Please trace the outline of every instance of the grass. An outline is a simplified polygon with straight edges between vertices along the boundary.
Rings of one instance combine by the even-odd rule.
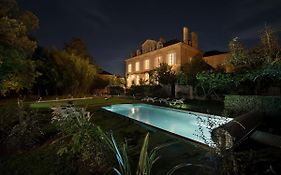
[[[186,141],[168,133],[146,126],[142,126],[117,115],[101,109],[101,106],[124,103],[138,103],[141,102],[130,98],[120,97],[114,97],[107,99],[99,97],[95,97],[92,99],[73,100],[73,104],[77,106],[84,107],[93,114],[92,121],[104,130],[108,132],[112,132],[119,143],[123,142],[125,138],[129,146],[129,160],[133,162],[137,162],[143,140],[147,132],[150,131],[149,149],[162,144],[173,142],[178,143],[160,151],[161,159],[154,165],[153,174],[165,174],[176,165],[182,163],[204,164],[207,165],[212,162],[211,155],[200,145]],[[58,137],[56,128],[50,123],[51,113],[50,107],[67,104],[67,101],[32,102],[24,102],[25,107],[37,111],[43,115],[35,115],[41,117],[40,122],[45,138],[38,144],[27,150],[21,150],[20,152],[4,153],[0,148],[0,174],[51,174],[89,174],[87,167],[82,167],[81,171],[81,164],[66,157],[58,157],[57,152],[60,143],[54,144],[51,143]],[[220,115],[223,110],[223,104],[219,102],[192,100],[187,100],[185,105],[173,106],[176,108]],[[16,105],[16,100],[12,100],[0,101],[0,129],[7,128],[18,120],[16,113],[13,109]],[[199,168],[189,167],[178,170],[175,174],[205,174]],[[246,151],[253,148],[253,143],[250,144],[244,143],[245,149],[242,144],[241,151]],[[278,156],[272,160],[276,161],[280,156],[280,152],[278,149],[274,155]],[[260,155],[259,150],[265,148],[263,146],[257,149],[256,155]],[[278,162],[273,162],[274,167],[280,167]],[[272,156],[265,156],[261,156],[261,160]],[[9,116],[7,111],[11,112],[15,115]],[[256,159],[249,157],[249,162]],[[137,164],[132,163],[133,167]],[[265,153],[272,153],[268,151]]]
[[[87,107],[91,108],[92,107],[97,107],[114,104],[127,103],[136,103],[137,101],[133,99],[122,97],[112,97],[107,99],[99,97],[95,97],[92,99],[88,99],[74,100],[70,100],[68,101],[72,101],[75,106]],[[54,106],[58,106],[60,105],[67,104],[67,101],[63,101],[57,100],[59,101],[35,102],[29,102],[30,107],[34,109],[45,109],[50,108]]]
[[[0,174],[4,175],[17,174],[40,174],[44,175],[53,174],[60,174],[62,175],[75,174],[77,170],[77,166],[70,160],[65,157],[59,157],[56,153],[58,148],[57,145],[51,144],[49,142],[39,147],[35,148],[28,151],[11,155],[2,156],[0,160]]]
[[[92,121],[106,131],[112,131],[120,144],[126,137],[129,147],[129,154],[131,162],[137,162],[138,156],[145,135],[149,130],[150,134],[150,140],[149,147],[155,147],[162,144],[172,142],[177,142],[179,143],[161,151],[161,159],[155,166],[155,170],[157,170],[157,174],[163,174],[169,170],[174,166],[180,163],[186,162],[191,163],[204,163],[208,162],[207,153],[199,145],[179,139],[179,138],[165,132],[157,130],[153,128],[141,126],[130,121],[101,109],[101,106],[124,103],[138,103],[141,102],[130,98],[120,97],[114,97],[107,99],[99,97],[95,97],[92,99],[76,100],[72,101],[75,106],[86,107],[93,115]],[[29,150],[22,151],[21,153],[16,153],[5,155],[0,157],[0,174],[76,174],[78,165],[63,157],[59,157],[56,153],[58,149],[57,145],[50,144],[56,136],[56,129],[50,124],[50,117],[43,116],[44,120],[42,127],[46,134],[43,142]],[[41,112],[47,115],[51,115],[50,107],[67,104],[67,101],[61,101],[40,102],[24,102],[25,106],[37,111]],[[194,109],[205,110],[206,105],[198,102],[188,102],[187,105],[179,106],[187,109],[185,110]],[[14,105],[17,103],[10,101],[6,104],[2,101],[0,109],[6,106]],[[183,169],[186,174],[187,170]],[[193,169],[189,171],[195,171]]]
[[[174,142],[178,143],[172,146],[165,149],[161,150],[161,159],[157,163],[154,170],[157,170],[157,174],[164,174],[170,170],[174,166],[178,164],[184,162],[199,163],[206,163],[206,150],[199,145],[181,139],[175,136],[162,131],[151,128],[146,126],[146,127],[133,123],[130,121],[116,115],[100,109],[94,112],[94,122],[105,130],[109,131],[113,131],[115,137],[121,142],[125,137],[130,147],[130,151],[129,155],[133,162],[138,162],[138,155],[140,151],[143,140],[147,131],[151,132],[150,133],[149,147],[151,148],[167,143]],[[188,169],[184,169],[185,174]]]

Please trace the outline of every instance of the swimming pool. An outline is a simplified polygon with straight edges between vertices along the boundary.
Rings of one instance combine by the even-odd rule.
[[[212,146],[213,142],[212,143],[211,137],[210,130],[233,119],[212,115],[194,112],[179,110],[151,105],[145,104],[117,104],[119,105],[114,105],[103,107],[103,109],[119,114],[124,117],[127,117],[148,125],[161,129],[180,136],[206,145]]]

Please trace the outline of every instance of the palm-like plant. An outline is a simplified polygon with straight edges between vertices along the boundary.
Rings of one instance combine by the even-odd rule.
[[[158,155],[158,151],[163,148],[171,145],[176,143],[178,142],[173,142],[165,144],[163,144],[154,148],[149,152],[148,149],[149,137],[149,133],[147,133],[144,140],[141,150],[140,154],[137,168],[136,175],[150,175],[153,165],[160,159],[160,155]],[[119,169],[115,168],[114,169],[115,172],[119,175],[131,175],[130,163],[128,157],[127,144],[126,142],[122,144],[121,148],[119,148],[112,134],[109,138],[99,127],[100,135],[102,139],[102,140],[106,142],[106,143],[109,147],[114,153],[119,165]]]
[[[135,174],[140,175],[150,175],[151,173],[152,168],[153,164],[161,157],[157,154],[157,152],[160,147],[155,147],[149,154],[148,151],[149,133],[147,133],[143,143],[139,158],[137,173]]]

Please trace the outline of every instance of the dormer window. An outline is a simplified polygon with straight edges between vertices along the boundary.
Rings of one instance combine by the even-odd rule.
[[[163,48],[163,44],[160,40],[158,43],[157,41],[157,49]]]

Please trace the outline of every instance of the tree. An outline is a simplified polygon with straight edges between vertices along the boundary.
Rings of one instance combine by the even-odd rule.
[[[124,87],[125,85],[125,78],[121,77],[119,77],[114,75],[110,77],[109,81],[109,85],[112,86],[117,86]]]
[[[16,15],[14,14],[18,14],[19,10],[17,3],[15,0],[1,0],[0,3],[0,15],[1,17],[5,16],[10,17]]]
[[[65,43],[64,47],[63,49],[67,52],[71,54],[73,54],[81,57],[86,59],[90,59],[91,57],[89,53],[88,54],[88,49],[86,44],[81,38],[73,37],[69,42]]]
[[[237,71],[238,69],[241,74],[240,77],[241,77],[240,82],[241,83],[248,81],[252,83],[249,84],[254,84],[255,94],[259,94],[262,88],[266,89],[274,83],[268,83],[269,79],[274,81],[279,82],[278,77],[273,75],[272,73],[268,74],[268,70],[274,70],[277,72],[279,71],[276,68],[275,63],[278,66],[281,62],[280,52],[281,50],[279,46],[277,37],[274,35],[274,31],[271,27],[266,25],[261,33],[260,38],[260,44],[256,47],[245,50],[240,43],[235,39],[231,41],[229,45],[231,54],[229,62],[235,66]],[[242,68],[248,68],[246,69],[240,69]]]
[[[250,67],[251,65],[247,51],[238,40],[238,37],[234,37],[229,43],[230,56],[229,57],[229,64],[234,65],[236,67]]]
[[[29,36],[29,33],[33,31],[38,28],[39,24],[39,20],[38,19],[32,12],[20,10],[18,6],[17,5],[16,1],[12,0],[3,0],[5,1],[1,1],[0,15],[0,42],[1,44],[6,46],[24,50],[24,51],[29,53],[32,54],[32,53],[36,47],[36,41],[32,40]]]
[[[57,87],[61,94],[69,94],[76,95],[88,93],[97,73],[97,68],[93,65],[89,63],[91,62],[87,59],[84,59],[76,55],[70,54],[63,50],[61,51],[54,49],[51,52],[51,56],[55,64],[60,76],[59,80],[57,82]]]
[[[274,35],[274,31],[272,28],[272,27],[265,25],[265,27],[261,34],[260,38],[261,40],[263,54],[264,60],[263,61],[267,64],[273,64],[279,62],[281,62],[280,52],[280,48],[279,46],[277,37]]]
[[[212,94],[218,97],[217,93],[227,93],[231,92],[232,88],[238,86],[239,81],[237,81],[233,78],[232,74],[228,74],[221,72],[208,71],[204,71],[202,72],[197,74],[196,77],[197,81],[198,81],[197,85],[201,88],[205,97],[208,96],[212,95]]]
[[[99,74],[98,74],[95,78],[93,83],[91,87],[91,89],[103,89],[107,87],[110,83],[110,79]]]
[[[149,77],[148,82],[145,83],[148,83],[150,85],[156,85],[157,79],[157,73],[155,69],[153,69],[147,72]]]
[[[169,85],[170,85],[171,89],[171,95],[174,96],[175,94],[175,87],[176,79],[176,75],[175,71],[172,70],[172,66],[169,66],[169,65],[165,63],[161,63],[159,67],[155,69],[156,75],[156,82],[157,80],[160,84]]]
[[[196,75],[201,72],[203,71],[212,70],[213,68],[205,62],[202,58],[198,57],[199,58],[195,57],[194,59],[193,57],[190,63],[187,63],[181,66],[181,70],[179,74],[178,75],[177,80],[179,84],[186,85],[190,85],[195,86],[196,82]]]
[[[61,81],[59,73],[54,61],[50,55],[48,49],[40,46],[36,48],[34,53],[32,57],[33,57],[33,59],[36,63],[36,70],[39,74],[39,75],[36,79],[36,81],[33,86],[33,92],[39,95],[39,96],[50,95],[57,95],[57,90],[56,85],[57,87],[57,82]]]
[[[266,25],[262,32],[261,31],[260,40],[260,44],[256,47],[249,49],[245,49],[240,42],[239,42],[237,37],[230,41],[229,45],[230,55],[229,59],[229,63],[235,66],[237,70],[241,70],[241,68],[253,69],[260,68],[261,66],[273,64],[281,62],[280,51],[281,51],[279,46],[277,37],[274,35],[274,31],[271,27]]]
[[[23,11],[19,17],[18,16],[19,21],[21,21],[22,22],[25,27],[26,25],[26,31],[29,33],[38,29],[39,27],[39,20],[32,12],[28,11]]]
[[[16,49],[0,46],[0,53],[1,57],[3,60],[2,64],[0,64],[0,94],[2,95],[6,95],[12,92],[18,93],[25,89],[31,89],[32,86],[35,81],[35,79],[38,75],[38,74],[35,70],[35,62],[28,58],[24,52]]]
[[[37,46],[37,44],[29,35],[30,32],[38,27],[38,21],[37,17],[30,12],[20,10],[15,0],[4,0],[0,2],[0,73],[1,71],[0,80],[0,85],[1,95],[5,95],[10,92],[14,92],[18,93],[22,91],[20,90],[30,89],[35,81],[35,79],[38,75],[35,69],[35,63],[31,60],[31,56],[34,50]]]

